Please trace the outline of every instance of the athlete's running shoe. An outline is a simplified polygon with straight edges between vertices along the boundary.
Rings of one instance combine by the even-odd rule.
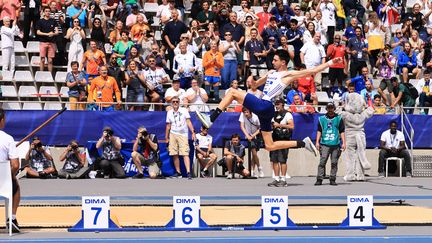
[[[212,125],[213,124],[210,119],[210,116],[206,114],[201,113],[200,111],[196,111],[197,116],[198,118],[201,122],[206,128],[210,128]]]
[[[317,149],[309,137],[306,137],[303,141],[305,144],[305,149],[311,152],[316,156],[318,155],[318,151]]]

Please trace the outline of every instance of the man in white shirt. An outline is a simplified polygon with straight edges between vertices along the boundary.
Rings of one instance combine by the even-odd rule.
[[[213,152],[212,147],[212,143],[213,139],[211,135],[208,134],[208,130],[209,129],[204,126],[201,127],[201,132],[196,135],[195,147],[196,151],[196,157],[202,168],[200,173],[202,178],[203,177],[209,177],[210,175],[208,169],[208,168],[214,164],[217,159],[217,155]]]
[[[174,79],[172,83],[172,87],[168,88],[165,93],[165,102],[167,103],[171,103],[172,99],[175,97],[176,97],[180,100],[180,104],[184,104],[184,97],[185,93],[186,93],[184,89],[180,88],[180,80],[178,79]],[[166,111],[168,111],[173,108],[170,105],[166,107]]]
[[[208,112],[210,108],[206,105],[205,105],[208,100],[208,95],[204,89],[199,87],[197,79],[193,79],[191,83],[191,88],[188,89],[185,94],[185,99],[187,99],[187,103],[189,104],[189,108],[190,112],[198,110],[202,112]]]
[[[168,76],[164,70],[163,68],[159,67],[156,66],[156,58],[153,56],[148,56],[150,57],[147,59],[149,66],[148,70],[144,70],[144,76],[147,88],[146,96],[149,97],[149,101],[157,103],[160,102],[164,91],[163,88],[162,84],[168,82]]]
[[[180,169],[180,165],[179,156],[182,156],[185,164],[188,179],[192,179],[190,171],[190,165],[188,135],[188,128],[192,135],[192,140],[195,140],[195,135],[193,126],[190,120],[190,115],[186,108],[180,107],[180,101],[178,97],[174,97],[171,101],[172,105],[172,109],[167,112],[166,123],[166,140],[169,144],[168,145],[169,155],[173,157],[173,160],[176,171],[172,177],[180,178],[182,177]]]
[[[5,131],[0,130],[0,161],[1,163],[10,161],[11,166],[12,186],[12,191],[13,195],[12,202],[12,232],[16,233],[20,232],[19,226],[16,217],[16,215],[20,200],[20,189],[16,175],[19,168],[19,163],[18,154],[15,143],[13,137],[4,132]],[[0,129],[5,128],[6,118],[4,110],[0,107]],[[6,227],[8,228],[9,224],[7,222]]]
[[[257,175],[262,178],[264,177],[263,169],[260,165],[259,159],[257,153],[261,146],[260,126],[260,122],[258,116],[245,107],[243,107],[242,112],[239,117],[240,127],[246,138],[250,144],[251,151],[252,155],[251,166],[251,175],[253,176]],[[257,167],[258,173],[255,172],[255,166]]]
[[[180,87],[184,89],[187,89],[191,87],[191,82],[195,73],[198,69],[198,64],[197,59],[194,53],[187,50],[187,45],[184,41],[179,43],[180,53],[175,55],[173,62],[173,72],[177,74],[180,78]]]
[[[379,163],[378,172],[380,177],[384,177],[385,173],[385,164],[386,158],[393,157],[403,158],[406,172],[406,177],[411,177],[411,158],[409,153],[407,149],[406,149],[404,136],[402,132],[397,130],[397,123],[393,120],[390,124],[390,128],[382,133],[381,138],[381,149],[379,155]]]
[[[320,10],[322,14],[322,19],[325,26],[327,26],[327,37],[328,43],[333,43],[333,39],[335,30],[336,22],[336,15],[337,7],[333,4],[332,0],[322,0],[317,6],[317,11]]]
[[[416,86],[416,88],[419,94],[419,106],[423,108],[422,109],[420,113],[426,115],[429,113],[429,109],[425,109],[422,107],[431,107],[432,105],[432,83],[430,79],[430,74],[429,70],[425,70],[423,75],[424,75],[422,79],[420,79]]]
[[[326,62],[325,57],[326,59],[326,54],[324,48],[321,44],[320,42],[321,38],[321,34],[320,32],[316,32],[313,37],[313,40],[306,43],[303,46],[300,50],[300,56],[301,62],[305,64],[307,69],[311,69],[316,67]],[[314,78],[316,84],[316,88],[320,90],[321,88],[321,73],[317,73]]]

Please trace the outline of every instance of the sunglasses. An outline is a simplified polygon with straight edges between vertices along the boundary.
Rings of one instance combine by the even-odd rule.
[[[151,63],[155,63],[155,60],[150,60],[147,62]]]
[[[172,101],[173,104],[179,103],[179,101]]]
[[[296,11],[300,11],[300,9],[293,9]]]
[[[225,34],[225,36],[231,36],[231,34]]]
[[[396,34],[403,34],[400,32],[396,32]]]

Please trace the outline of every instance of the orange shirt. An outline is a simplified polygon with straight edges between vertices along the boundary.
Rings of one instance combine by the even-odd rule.
[[[116,81],[113,77],[109,76],[108,75],[106,80],[100,76],[99,76],[92,80],[92,81],[89,92],[88,91],[90,101],[96,101],[96,103],[101,102],[114,102],[113,96],[115,92],[115,94],[117,101],[121,101],[121,93]],[[100,106],[104,107],[108,107],[112,105],[113,104],[103,104]]]
[[[214,52],[210,50],[210,51],[205,52],[204,56],[203,57],[203,62],[202,64],[204,68],[204,74],[207,76],[211,76],[215,77],[220,76],[220,69],[224,67],[224,61],[222,53],[218,51]],[[216,57],[216,60],[213,60],[213,57]]]
[[[93,50],[89,50],[84,53],[84,57],[86,60],[86,73],[92,75],[98,75],[98,67],[104,64],[104,61],[105,55],[102,51],[98,50],[96,50],[96,52],[91,51]]]
[[[334,44],[332,44],[328,46],[327,52],[327,56],[331,59],[333,59],[337,57],[341,57],[343,61],[340,63],[334,64],[329,67],[331,68],[344,68],[346,64],[345,61],[345,57],[344,59],[346,49],[345,45],[340,44],[337,46]]]
[[[307,95],[308,94],[315,93],[316,91],[314,80],[314,77],[312,76],[305,76],[307,77],[298,78],[298,90],[300,90],[303,94]]]
[[[116,28],[115,30],[111,31],[109,35],[109,41],[110,41],[112,45],[115,45],[120,39],[121,41],[121,37],[120,32],[122,31],[118,31]]]
[[[132,40],[135,41],[139,40],[144,33],[144,31],[148,31],[151,29],[145,24],[141,24],[137,23],[132,26],[131,31]]]

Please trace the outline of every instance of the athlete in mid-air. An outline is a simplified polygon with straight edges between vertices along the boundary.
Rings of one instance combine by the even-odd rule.
[[[335,63],[343,62],[341,58],[337,58],[311,69],[307,69],[299,71],[288,71],[287,66],[289,59],[289,55],[287,51],[283,50],[277,50],[272,62],[275,70],[270,70],[266,75],[253,82],[254,86],[258,87],[265,84],[262,98],[258,98],[242,90],[232,90],[226,94],[216,109],[212,111],[210,115],[204,114],[198,111],[196,112],[199,119],[207,129],[211,127],[213,123],[222,112],[225,109],[235,100],[254,113],[259,117],[263,139],[265,144],[265,149],[270,151],[288,148],[299,148],[303,147],[317,156],[318,152],[315,146],[309,137],[302,140],[280,141],[273,141],[272,136],[272,127],[271,122],[275,112],[274,106],[272,100],[283,92],[283,90],[295,80],[302,77],[313,75],[324,70]]]

